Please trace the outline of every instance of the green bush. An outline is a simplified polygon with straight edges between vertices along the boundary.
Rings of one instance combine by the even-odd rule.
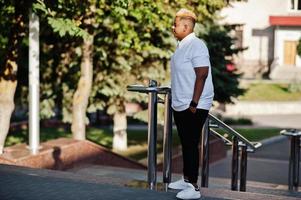
[[[301,83],[291,83],[290,85],[289,83],[288,91],[292,93],[299,92],[301,92]]]
[[[251,120],[247,118],[240,118],[234,119],[236,118],[231,118],[225,117],[227,118],[223,118],[224,123],[228,124],[229,125],[251,125],[253,124],[252,120]]]

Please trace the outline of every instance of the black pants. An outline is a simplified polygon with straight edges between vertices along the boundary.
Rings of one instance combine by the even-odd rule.
[[[189,183],[196,183],[198,178],[199,170],[199,145],[202,129],[208,115],[208,110],[197,109],[196,113],[192,113],[189,109],[182,111],[173,111],[174,115],[175,124],[176,124],[182,147],[183,163],[183,173],[184,177],[188,177]]]

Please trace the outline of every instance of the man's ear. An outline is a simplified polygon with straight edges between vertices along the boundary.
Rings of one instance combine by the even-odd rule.
[[[188,24],[184,24],[184,32],[187,32],[189,28]]]

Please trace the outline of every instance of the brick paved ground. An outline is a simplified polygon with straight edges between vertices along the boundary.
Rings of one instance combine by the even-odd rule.
[[[148,190],[123,187],[100,183],[96,179],[88,180],[87,176],[85,181],[82,176],[78,176],[72,177],[72,173],[54,171],[37,169],[30,169],[12,166],[0,165],[0,200],[57,200],[55,199],[63,200],[141,200],[139,199],[148,200],[172,200],[176,199],[174,192],[160,192]],[[202,199],[214,200],[218,200],[222,198],[203,197]]]
[[[0,173],[1,178],[0,185],[0,200],[52,200],[58,199],[69,200],[102,200],[100,199],[109,200],[115,200],[119,199],[130,200],[141,199],[142,196],[144,200],[170,199],[174,199],[174,194],[137,189],[132,189],[104,184],[89,183],[81,181],[72,180],[70,179],[58,178],[44,177],[33,174],[9,173]]]
[[[92,176],[102,178],[100,179],[105,180],[105,177],[110,177],[110,180],[106,180],[108,184],[125,185],[132,185],[131,180],[135,180],[133,184],[138,182],[143,183],[143,181],[146,186],[145,180],[147,179],[146,175],[146,171],[140,170],[125,169],[113,167],[92,165],[83,165],[79,167],[70,170],[68,170],[77,174]],[[287,190],[287,185],[283,185],[274,183],[266,183],[250,181],[247,181],[247,191],[253,193],[269,194],[270,195],[284,196],[297,197],[301,199],[301,192],[291,192]],[[209,177],[209,189],[217,189],[230,190],[231,180],[228,178],[219,178]],[[177,174],[173,173],[172,176],[173,181],[177,180],[181,178],[181,174]],[[162,183],[162,172],[157,172],[157,181]]]
[[[108,184],[100,183],[103,181],[94,177],[83,175],[78,175],[74,173],[40,169],[32,169],[20,167],[4,165],[0,165],[0,199],[3,200],[66,200],[129,200],[174,200],[176,199],[174,191],[168,192],[162,192],[124,187]],[[289,200],[298,199],[296,198],[270,195],[256,194],[247,192],[243,193],[220,189],[201,188],[202,198],[200,199],[209,200],[232,199],[252,200],[263,199],[276,200],[280,200],[284,199]],[[105,178],[110,179],[110,177]]]

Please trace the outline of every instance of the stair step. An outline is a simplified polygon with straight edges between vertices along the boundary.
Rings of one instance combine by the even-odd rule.
[[[255,193],[266,194],[284,196],[301,198],[301,192],[288,191],[288,186],[286,185],[267,183],[255,181],[247,181],[246,191],[251,193]],[[209,180],[209,187],[223,189],[230,189],[231,181],[230,179],[224,178],[220,178],[210,177]],[[301,187],[299,187],[299,191],[301,191]]]
[[[68,171],[78,174],[96,177],[102,178],[106,184],[107,183],[114,184],[122,186],[141,187],[147,188],[147,170],[128,169],[116,167],[112,167],[96,165],[83,165],[69,170]],[[287,185],[276,184],[266,183],[254,181],[247,181],[247,192],[238,192],[241,193],[245,193],[248,197],[252,199],[253,197],[251,194],[257,195],[257,197],[262,197],[259,195],[271,195],[281,197],[280,199],[295,198],[301,198],[301,192],[292,192],[287,190]],[[209,177],[209,187],[210,191],[214,190],[219,192],[223,191],[228,194],[229,195],[236,192],[230,190],[231,180],[226,178],[221,178]],[[158,187],[162,188],[162,172],[158,172],[157,177]],[[173,181],[181,178],[181,174],[172,173],[172,177]],[[207,191],[207,188],[201,188],[205,191]],[[211,196],[213,197],[220,198],[220,196]],[[231,191],[229,194],[228,191]]]

